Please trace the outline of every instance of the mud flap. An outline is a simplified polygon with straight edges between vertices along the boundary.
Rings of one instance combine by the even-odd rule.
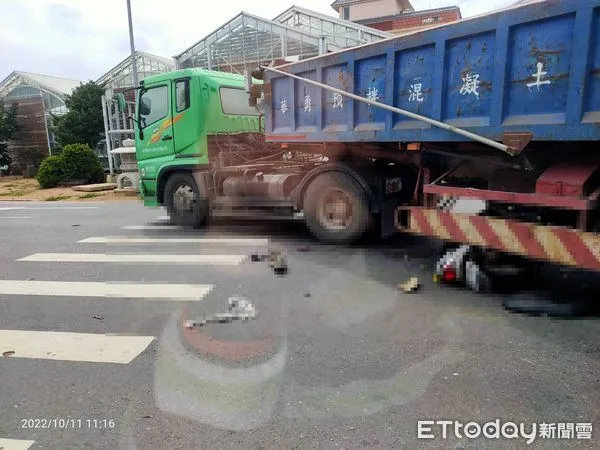
[[[212,189],[212,181],[210,175],[208,171],[193,171],[192,174],[195,181],[202,196],[203,196],[202,200],[204,204],[204,209],[207,213],[207,219],[211,218],[210,217],[210,208],[211,200],[210,196],[213,191]]]

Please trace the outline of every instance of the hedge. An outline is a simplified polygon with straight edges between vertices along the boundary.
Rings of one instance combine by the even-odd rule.
[[[88,146],[84,144],[71,144],[64,147],[60,155],[46,157],[41,165],[36,178],[42,188],[49,188],[54,187],[62,182],[73,181],[79,181],[83,184],[101,183],[106,181],[104,170],[98,158],[92,149]]]

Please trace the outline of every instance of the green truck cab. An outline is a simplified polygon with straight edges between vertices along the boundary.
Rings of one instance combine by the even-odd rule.
[[[140,175],[140,192],[146,206],[155,206],[165,203],[164,189],[171,172],[184,170],[188,173],[209,166],[208,142],[209,136],[222,133],[259,133],[259,111],[255,108],[248,106],[248,97],[244,89],[244,78],[231,74],[194,69],[186,69],[150,77],[144,80],[143,85],[139,92],[136,127],[136,153]],[[180,186],[181,189],[190,189],[190,186]]]
[[[177,225],[200,227],[211,217],[248,218],[280,218],[305,220],[312,233],[324,242],[347,243],[355,240],[383,215],[398,203],[389,199],[399,191],[386,189],[398,175],[390,172],[385,161],[375,162],[369,158],[352,156],[345,147],[337,146],[269,143],[262,131],[264,118],[256,106],[247,91],[257,86],[248,86],[243,76],[199,69],[185,69],[146,78],[138,87],[135,123],[136,153],[140,177],[139,192],[146,206],[165,206],[172,222]],[[121,110],[125,99],[121,93],[117,98]],[[261,84],[254,79],[252,85]]]

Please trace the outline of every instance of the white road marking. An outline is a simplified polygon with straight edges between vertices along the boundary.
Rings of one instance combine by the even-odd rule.
[[[29,216],[0,216],[0,219],[30,219],[33,217]],[[1,450],[1,446],[0,449]]]
[[[26,440],[4,439],[0,438],[0,450],[26,450],[30,448],[35,442],[34,440]]]
[[[183,228],[183,227],[172,225],[133,225],[131,226],[126,226],[120,227],[124,230],[133,231],[141,231],[154,230],[158,231],[167,230],[178,230]]]
[[[246,257],[245,255],[224,255],[202,254],[192,255],[188,254],[176,255],[150,254],[87,254],[65,253],[37,253],[17,260],[17,261],[34,262],[78,262],[82,263],[87,262],[110,263],[163,263],[199,265],[223,265],[227,266],[240,264]]]
[[[170,221],[170,216],[160,216],[155,219],[158,221]]]
[[[25,209],[36,210],[87,210],[98,209],[98,207],[96,206],[90,206],[82,207],[76,206],[70,207],[66,206],[64,207],[45,207],[27,208]]]
[[[203,238],[146,238],[130,237],[109,236],[105,237],[91,237],[78,241],[78,243],[109,244],[141,244],[164,243],[186,243],[238,245],[263,246],[269,245],[269,239],[265,238],[211,238],[207,237]]]
[[[82,297],[106,297],[141,298],[149,300],[190,301],[199,301],[214,289],[214,285],[168,284],[142,284],[111,282],[80,282],[46,281],[0,280],[0,294],[7,295],[71,296]]]
[[[0,211],[5,210],[85,210],[98,209],[98,206],[51,206],[45,207],[47,206],[43,206],[35,207],[28,206],[24,207],[0,207]]]
[[[12,330],[0,330],[0,354],[12,353],[7,358],[26,358],[86,362],[112,363],[125,364],[129,363],[147,348],[150,343],[154,340],[154,336],[125,336],[98,334]]]

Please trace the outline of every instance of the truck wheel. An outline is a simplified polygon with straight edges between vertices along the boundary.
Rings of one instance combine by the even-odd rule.
[[[367,230],[370,220],[370,215],[366,193],[356,181],[346,174],[335,172],[320,174],[309,185],[304,196],[304,212],[307,224],[312,233],[320,240],[327,243],[344,244],[351,243],[360,237]]]
[[[200,192],[198,187],[193,177],[190,173],[178,172],[170,176],[166,183],[164,196],[165,200],[165,204],[172,223],[176,225],[198,227],[204,225],[208,214],[206,201],[204,197]]]

